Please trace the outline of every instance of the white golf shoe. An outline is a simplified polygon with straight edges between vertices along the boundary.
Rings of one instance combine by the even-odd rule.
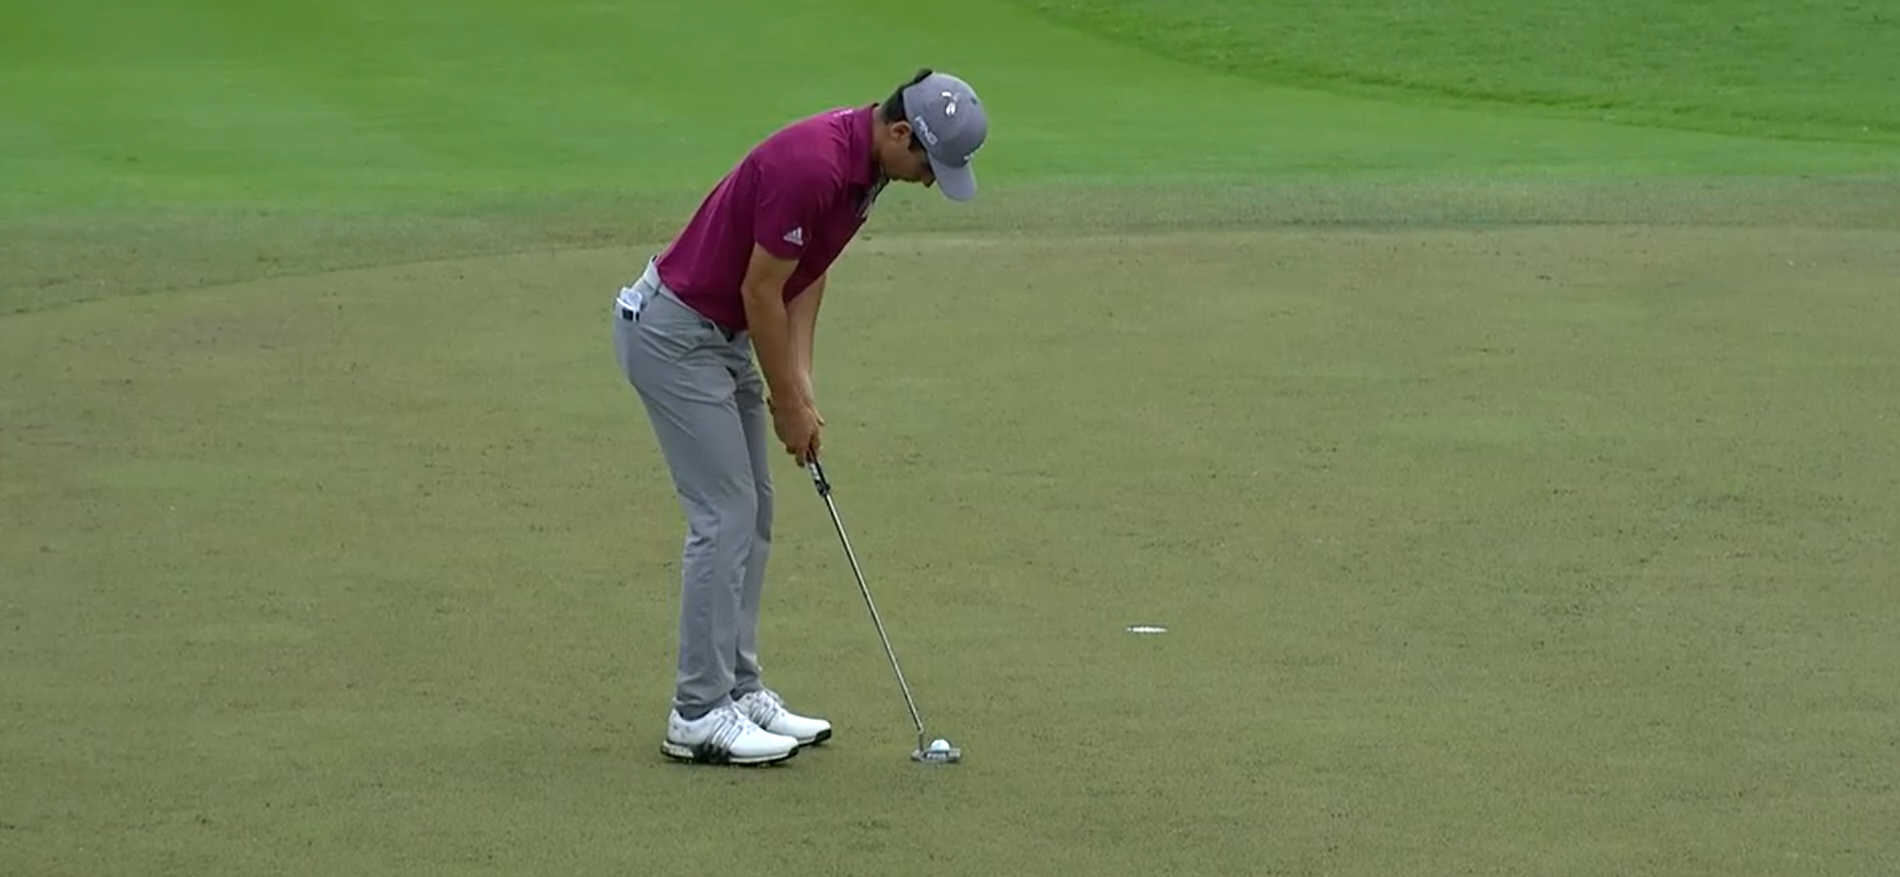
[[[686,721],[677,710],[670,713],[667,731],[662,748],[663,753],[671,758],[705,764],[764,765],[791,759],[798,751],[799,741],[789,736],[770,732],[762,728],[734,705],[728,704],[695,721]]]
[[[832,727],[826,720],[797,715],[786,709],[779,695],[767,688],[747,694],[734,702],[741,712],[767,732],[793,738],[802,746],[822,744],[832,737]]]

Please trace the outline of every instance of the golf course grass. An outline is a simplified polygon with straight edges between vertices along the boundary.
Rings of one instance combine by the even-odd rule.
[[[1396,98],[1473,105],[1500,102],[1586,118],[1766,136],[1900,143],[1900,11],[1879,3],[1806,0],[1599,0],[1583,3],[1555,0],[1459,0],[1447,3],[1406,3],[1389,0],[1165,0],[1023,0],[1026,5],[1062,22],[1203,66],[1283,84],[1304,84]]]
[[[0,8],[0,774],[0,875],[1077,875],[1884,875],[1900,870],[1900,211],[1900,17],[1876,3],[1124,0],[968,0],[951,15],[860,0],[771,2],[27,0]],[[761,648],[769,684],[839,728],[836,740],[771,770],[686,767],[659,755],[672,678],[682,520],[650,430],[611,353],[610,301],[749,144],[793,117],[881,99],[922,65],[969,78],[993,120],[973,204],[895,186],[831,277],[815,351],[833,496],[929,730],[963,747],[955,767],[911,763],[913,728],[822,501],[782,454]]]

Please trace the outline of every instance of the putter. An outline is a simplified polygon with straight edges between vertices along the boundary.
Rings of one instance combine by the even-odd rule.
[[[927,764],[952,764],[961,761],[961,750],[944,740],[927,743],[925,727],[897,660],[831,495],[831,486],[820,463],[815,457],[809,462],[808,469],[818,493],[827,506],[873,622],[888,657],[917,732],[917,748],[911,756],[914,761]]]

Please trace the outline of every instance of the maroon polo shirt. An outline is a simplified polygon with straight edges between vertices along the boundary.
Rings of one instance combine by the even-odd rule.
[[[788,302],[823,276],[864,223],[880,185],[871,150],[873,108],[867,107],[833,109],[789,124],[755,146],[711,192],[682,231],[660,256],[656,265],[662,282],[690,307],[733,332],[747,328],[741,288],[755,243],[777,257],[799,260],[783,291]]]

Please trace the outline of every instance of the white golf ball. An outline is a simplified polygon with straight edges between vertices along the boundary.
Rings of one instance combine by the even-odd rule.
[[[932,751],[946,751],[950,749],[950,745],[947,740],[940,738],[930,742],[929,749]]]

